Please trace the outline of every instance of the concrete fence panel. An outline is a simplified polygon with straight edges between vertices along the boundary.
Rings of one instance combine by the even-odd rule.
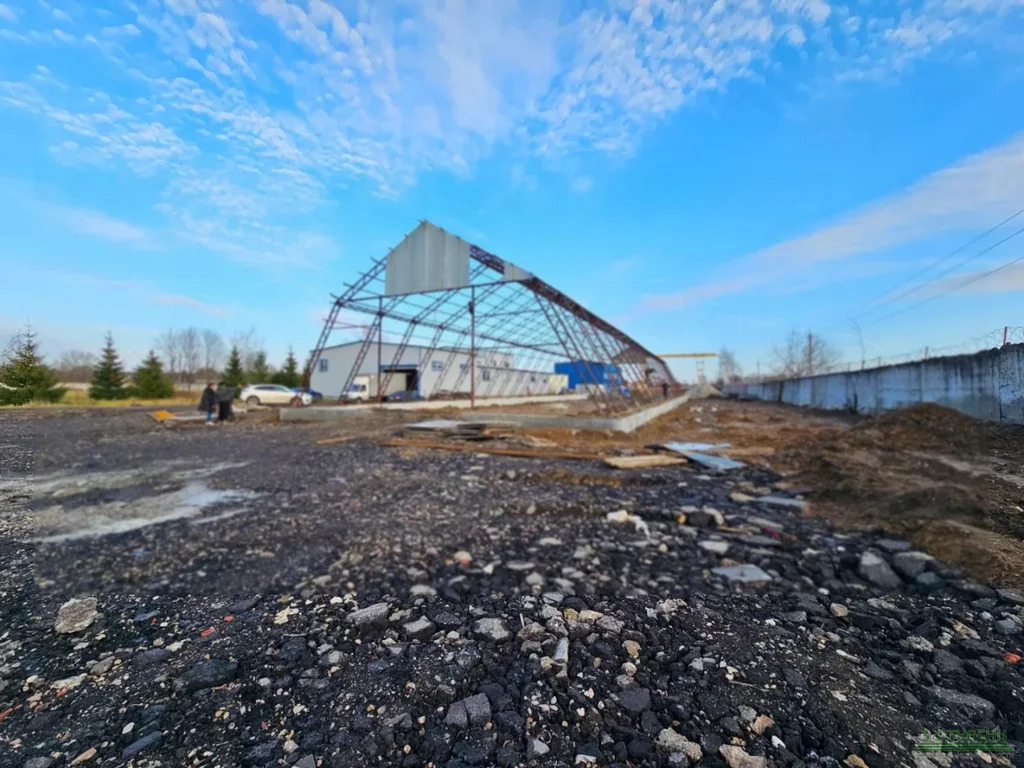
[[[840,409],[866,413],[876,413],[922,402],[932,402],[951,407],[978,419],[1011,423],[1024,423],[1024,344],[1014,344],[969,355],[948,356],[858,371],[825,374],[811,377],[735,384],[726,386],[727,393],[742,397],[826,409]]]

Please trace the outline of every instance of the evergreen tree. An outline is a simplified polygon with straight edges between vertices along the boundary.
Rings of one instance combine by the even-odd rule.
[[[301,386],[302,381],[302,375],[298,370],[298,366],[297,361],[291,348],[290,349],[284,365],[281,370],[273,374],[271,378],[271,382],[292,388]]]
[[[222,374],[223,381],[229,386],[233,387],[237,390],[246,385],[246,378],[242,363],[240,352],[237,345],[232,347],[226,367]]]
[[[267,357],[265,352],[261,351],[254,356],[251,367],[246,376],[250,382],[256,384],[269,382],[270,376],[270,370],[267,361]]]
[[[0,373],[0,405],[21,405],[33,401],[58,402],[66,392],[66,388],[59,387],[57,374],[42,362],[35,343],[35,336],[29,327],[16,339],[10,356]]]
[[[125,386],[125,376],[122,365],[114,346],[112,335],[108,332],[100,361],[93,367],[89,397],[95,400],[110,400],[123,399],[129,395]]]
[[[172,380],[164,374],[162,364],[160,360],[152,350],[149,355],[133,372],[134,385],[131,390],[132,396],[149,399],[157,399],[173,397],[174,393],[174,385]]]

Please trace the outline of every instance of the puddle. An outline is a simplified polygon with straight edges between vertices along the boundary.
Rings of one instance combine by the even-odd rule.
[[[158,480],[162,482],[181,483],[207,478],[226,470],[246,466],[247,462],[224,462],[196,467],[188,462],[181,460],[155,463],[145,467],[133,469],[78,473],[61,472],[32,477],[24,477],[14,481],[0,481],[0,492],[14,490],[20,493],[28,492],[33,499],[52,498],[62,498],[91,491],[118,489],[148,481]]]
[[[208,519],[201,517],[203,511],[216,505],[251,499],[259,494],[245,490],[218,490],[192,479],[180,490],[140,498],[131,502],[116,501],[87,506],[65,507],[59,503],[31,513],[37,536],[34,541],[38,543],[53,543],[129,532],[150,526],[183,519],[198,518],[196,522],[220,519],[241,513],[244,509],[227,510]]]

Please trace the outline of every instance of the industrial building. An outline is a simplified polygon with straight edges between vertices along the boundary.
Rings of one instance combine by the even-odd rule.
[[[515,368],[515,358],[510,354],[484,349],[476,350],[474,360],[466,350],[439,348],[432,349],[423,345],[408,344],[403,347],[393,342],[373,343],[355,370],[364,340],[358,340],[331,346],[322,350],[311,377],[311,388],[322,393],[341,393],[361,376],[376,376],[379,370],[392,379],[386,391],[411,391],[422,397],[474,394],[478,397],[504,397],[524,395],[557,394],[568,387],[567,376],[556,373]]]
[[[530,272],[424,220],[385,256],[376,260],[339,295],[335,295],[320,336],[307,364],[306,381],[328,399],[344,398],[359,378],[368,378],[377,397],[404,389],[425,398],[469,395],[470,399],[584,391],[610,412],[631,410],[639,403],[660,397],[660,382],[676,383],[665,362],[637,341]],[[330,338],[339,330],[361,339],[333,345]],[[361,315],[366,322],[352,322]]]

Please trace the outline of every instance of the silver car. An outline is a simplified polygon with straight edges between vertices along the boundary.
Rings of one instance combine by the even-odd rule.
[[[313,401],[312,396],[307,392],[297,393],[284,385],[270,384],[254,384],[243,387],[240,398],[247,406],[309,406]]]

